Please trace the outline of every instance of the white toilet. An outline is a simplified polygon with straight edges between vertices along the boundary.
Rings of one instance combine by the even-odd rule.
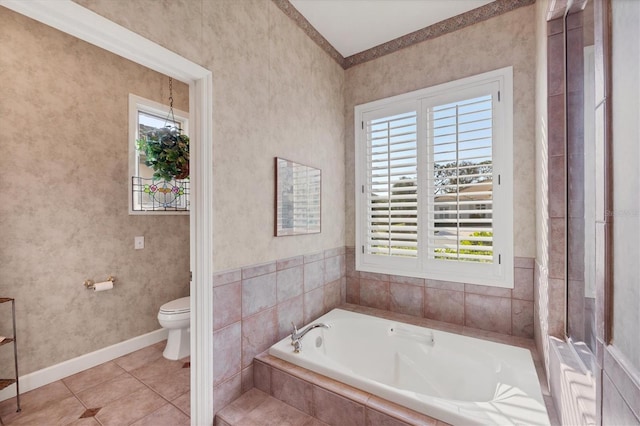
[[[184,297],[166,303],[161,306],[158,315],[158,321],[163,328],[168,329],[168,335],[167,344],[163,354],[166,359],[177,360],[190,355],[190,297]]]

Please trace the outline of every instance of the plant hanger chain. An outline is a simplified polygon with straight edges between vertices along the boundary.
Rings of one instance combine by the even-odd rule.
[[[165,127],[169,128],[173,128],[177,129],[180,134],[183,130],[179,127],[178,123],[175,118],[173,106],[174,99],[173,96],[173,78],[169,77],[169,108],[170,106],[169,112],[165,121]]]

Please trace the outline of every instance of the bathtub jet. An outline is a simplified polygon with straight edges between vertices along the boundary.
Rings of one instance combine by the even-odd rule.
[[[550,425],[534,364],[529,350],[522,348],[393,321],[334,308],[301,332],[296,331],[269,349],[269,354],[419,412],[455,425]],[[305,337],[306,346],[303,352],[295,352],[294,336]]]

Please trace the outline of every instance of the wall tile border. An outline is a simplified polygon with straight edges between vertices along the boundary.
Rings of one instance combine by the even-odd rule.
[[[382,274],[355,271],[355,247],[346,247],[347,277],[346,302],[368,307],[409,314],[419,317],[495,332],[527,338],[534,338],[534,258],[516,257],[514,271],[514,288],[510,289],[436,280],[413,278],[407,278]],[[416,296],[415,289],[400,288],[398,284],[417,288],[420,294]]]
[[[287,0],[271,0],[280,9],[291,19],[319,46],[345,70],[362,63],[376,59],[418,43],[444,35],[500,15],[524,6],[534,4],[535,0],[497,0],[480,7],[421,29],[345,58],[320,34],[298,10]]]

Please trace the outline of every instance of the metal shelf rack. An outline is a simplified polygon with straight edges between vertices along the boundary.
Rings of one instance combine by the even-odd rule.
[[[20,401],[19,383],[18,372],[18,360],[17,356],[16,333],[15,299],[11,298],[0,298],[0,304],[11,302],[13,332],[13,336],[4,338],[0,343],[0,347],[12,343],[14,352],[14,364],[15,378],[0,378],[0,391],[15,383],[16,385],[16,396],[17,412],[21,412]],[[2,424],[2,419],[0,419],[0,424]]]

